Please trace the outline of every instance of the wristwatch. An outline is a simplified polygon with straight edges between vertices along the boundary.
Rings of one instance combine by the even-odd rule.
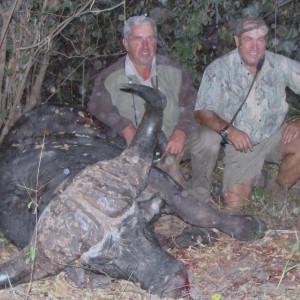
[[[225,126],[219,133],[220,134],[222,138],[222,142],[223,144],[227,144],[229,143],[228,138],[228,130],[230,126],[229,124]]]

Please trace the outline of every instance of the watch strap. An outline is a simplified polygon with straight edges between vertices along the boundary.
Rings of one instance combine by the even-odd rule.
[[[228,130],[230,126],[230,124],[228,124],[218,133],[221,135],[223,144],[227,144],[228,143],[227,134]]]

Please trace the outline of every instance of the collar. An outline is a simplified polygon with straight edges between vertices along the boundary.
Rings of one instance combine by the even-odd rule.
[[[131,76],[136,76],[141,84],[148,85],[144,83],[150,82],[150,86],[152,85],[151,83],[151,79],[155,77],[156,77],[156,57],[155,55],[152,61],[152,64],[150,78],[146,80],[143,79],[138,73],[134,66],[134,65],[128,55],[127,53],[125,60],[125,73],[128,78],[133,77]]]
[[[250,72],[245,65],[245,64],[241,58],[239,53],[237,48],[234,51],[233,49],[234,55],[234,65],[237,64],[239,65],[244,69],[245,73],[249,73]],[[268,50],[265,50],[265,56],[263,66],[260,72],[260,73],[264,73],[267,68],[268,70],[270,63],[269,64],[268,54]]]

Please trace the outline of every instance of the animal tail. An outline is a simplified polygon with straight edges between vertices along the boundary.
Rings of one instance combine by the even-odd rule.
[[[141,122],[138,128],[135,136],[131,144],[128,149],[132,148],[139,153],[142,157],[146,157],[152,155],[157,142],[158,136],[162,126],[163,112],[163,106],[161,97],[159,91],[150,87],[142,85],[133,84],[129,84],[124,86],[120,89],[125,92],[131,93],[140,97],[145,100],[145,112]]]
[[[39,280],[39,279],[54,275],[60,271],[64,268],[63,264],[58,266],[50,262],[49,260],[42,251],[35,251],[35,258],[34,262],[29,261],[29,257],[28,250],[32,247],[30,243],[29,245],[22,249],[16,256],[11,259],[0,264],[0,289],[2,289],[17,285],[22,283],[26,283],[31,280]]]
[[[7,288],[11,286],[19,283],[28,282],[30,279],[31,268],[31,264],[29,262],[27,265],[26,260],[27,258],[24,250],[22,250],[18,255],[11,259],[5,262],[0,265],[0,289]]]

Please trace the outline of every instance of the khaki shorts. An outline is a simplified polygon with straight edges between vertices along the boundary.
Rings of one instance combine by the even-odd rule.
[[[279,162],[276,155],[281,141],[281,133],[282,129],[273,134],[269,139],[254,146],[253,147],[253,152],[249,151],[245,153],[237,151],[233,145],[229,144],[226,144],[224,161],[225,167],[223,181],[223,190],[224,192],[233,186],[239,183],[243,183],[250,179],[254,177],[258,180],[260,178],[262,169],[265,161],[279,164]]]

